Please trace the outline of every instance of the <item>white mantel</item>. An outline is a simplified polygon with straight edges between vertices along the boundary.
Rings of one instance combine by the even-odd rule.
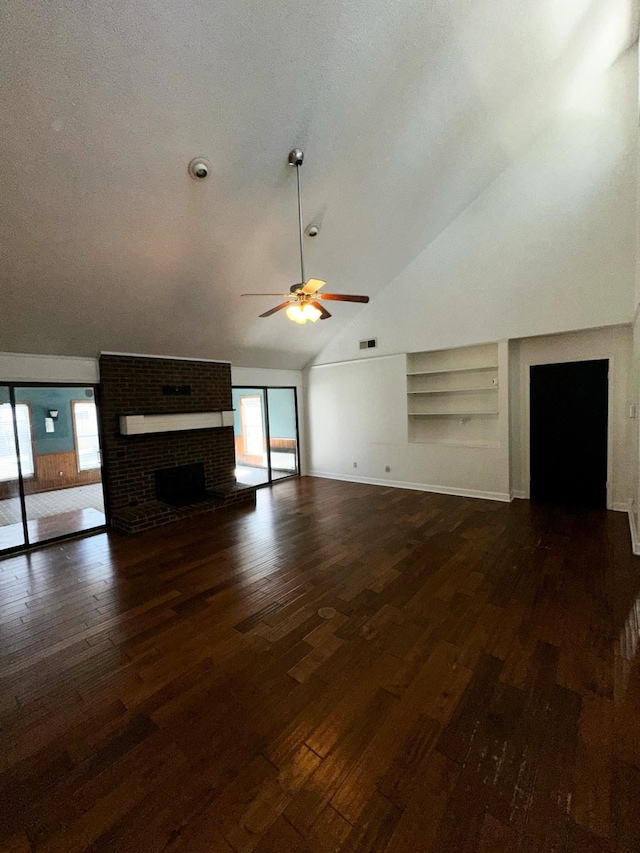
[[[120,415],[120,434],[125,435],[136,435],[214,428],[233,426],[234,422],[234,411],[220,411],[189,413],[149,415]]]

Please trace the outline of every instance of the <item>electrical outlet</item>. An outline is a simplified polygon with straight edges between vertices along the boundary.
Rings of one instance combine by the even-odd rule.
[[[389,465],[386,465],[385,468],[385,472],[387,472],[387,473],[391,471],[391,469]]]

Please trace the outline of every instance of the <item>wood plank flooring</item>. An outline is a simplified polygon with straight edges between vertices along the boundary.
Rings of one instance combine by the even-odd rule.
[[[30,544],[34,544],[55,538],[81,532],[105,525],[105,514],[92,507],[71,510],[36,519],[28,520],[27,524]],[[24,545],[24,531],[22,523],[0,526],[0,550],[19,547]]]
[[[259,492],[257,509],[211,514],[131,538],[102,534],[0,562],[1,611],[0,850],[15,853],[157,853],[317,853],[455,853],[459,852],[640,851],[640,559],[632,556],[624,513],[570,512],[517,501],[510,505],[302,477]],[[319,608],[336,610],[323,620]]]

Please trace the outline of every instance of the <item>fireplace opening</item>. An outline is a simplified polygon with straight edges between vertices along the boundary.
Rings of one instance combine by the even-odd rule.
[[[169,468],[159,469],[154,472],[155,478],[156,496],[158,500],[173,506],[179,507],[209,499],[212,495],[205,488],[205,474],[204,463],[192,463]]]

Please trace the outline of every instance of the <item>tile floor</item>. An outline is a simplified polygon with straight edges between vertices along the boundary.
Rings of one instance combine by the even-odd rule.
[[[268,482],[268,472],[266,468],[243,466],[237,466],[235,470],[236,474],[236,481],[244,485],[261,485]],[[294,469],[282,470],[272,468],[272,477],[274,481],[287,477],[291,477],[294,473]]]
[[[266,458],[266,453],[264,456],[264,463],[263,467],[255,466],[238,465],[236,468],[236,478],[237,482],[245,485],[261,485],[268,482],[268,474]],[[274,452],[271,454],[272,474],[273,480],[281,479],[285,477],[289,477],[295,473],[296,459],[295,454]]]
[[[36,494],[27,496],[27,513],[30,520],[41,519],[71,511],[92,508],[104,513],[104,503],[102,485],[98,483],[89,485]],[[21,519],[19,498],[0,500],[0,526],[20,523]]]

